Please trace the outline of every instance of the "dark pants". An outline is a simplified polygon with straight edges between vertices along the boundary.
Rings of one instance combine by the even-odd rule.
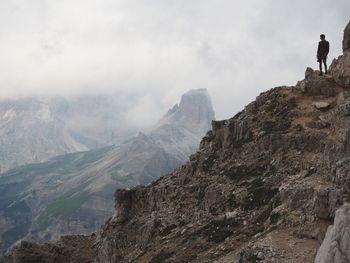
[[[319,56],[318,59],[319,64],[320,74],[322,74],[322,63],[324,64],[325,72],[326,75],[327,73],[327,64],[326,59],[327,61],[327,56]]]

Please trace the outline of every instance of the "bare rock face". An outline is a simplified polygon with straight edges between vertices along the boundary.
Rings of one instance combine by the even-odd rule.
[[[343,50],[344,52],[349,51],[350,51],[350,22],[349,22],[344,31],[343,46]]]
[[[333,61],[330,67],[330,71],[336,83],[341,86],[345,88],[349,88],[350,86],[350,52],[346,51],[343,55]]]
[[[188,130],[195,134],[203,135],[203,130],[207,131],[211,129],[210,125],[211,121],[215,119],[215,114],[212,106],[210,97],[206,89],[194,89],[182,95],[180,103],[175,105],[163,118],[159,121],[158,126],[164,125],[170,123],[174,125],[185,127]]]
[[[309,95],[316,96],[324,96],[331,97],[336,95],[336,92],[334,88],[334,80],[331,78],[324,78],[318,75],[319,73],[315,71],[313,71],[309,68],[307,68],[305,74],[305,79],[297,83],[297,88],[301,90]]]
[[[350,256],[350,205],[345,203],[342,207],[337,210],[335,215],[334,224],[328,228],[326,235],[318,252],[314,263],[340,263],[349,262]]]
[[[343,44],[343,55],[341,56],[337,59],[335,59],[330,67],[330,71],[336,83],[344,87],[349,88],[350,86],[350,21],[344,31]]]

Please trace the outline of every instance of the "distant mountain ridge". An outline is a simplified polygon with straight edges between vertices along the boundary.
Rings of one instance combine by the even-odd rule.
[[[55,156],[67,153],[82,151],[119,143],[136,132],[127,125],[126,125],[122,115],[123,107],[117,103],[120,100],[115,96],[81,96],[69,99],[61,97],[41,98],[37,97],[13,100],[0,100],[0,172],[4,172],[12,168],[29,163],[41,162]]]
[[[115,189],[149,183],[186,162],[189,156],[197,150],[200,140],[210,128],[214,113],[210,99],[206,90],[194,90],[183,95],[179,104],[175,106],[147,133],[141,133],[116,146],[111,146],[84,152],[72,153],[56,157],[44,163],[25,165],[0,175],[0,219],[0,235],[1,247],[3,251],[20,239],[25,237],[37,241],[56,239],[62,235],[71,233],[80,234],[94,231],[114,210],[113,196]],[[17,220],[19,214],[21,219]]]

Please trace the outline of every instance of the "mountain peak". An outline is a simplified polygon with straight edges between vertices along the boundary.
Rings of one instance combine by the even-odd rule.
[[[209,130],[211,128],[209,125],[211,121],[215,119],[215,114],[212,105],[210,97],[206,89],[194,89],[189,91],[182,95],[180,103],[173,106],[161,120],[158,124],[157,127],[164,125],[170,125],[183,126],[190,131],[196,134],[201,133],[205,130]]]

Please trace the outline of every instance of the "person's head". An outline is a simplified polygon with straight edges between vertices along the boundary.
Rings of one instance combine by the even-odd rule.
[[[325,40],[325,35],[323,34],[321,34],[320,37],[321,40]]]

